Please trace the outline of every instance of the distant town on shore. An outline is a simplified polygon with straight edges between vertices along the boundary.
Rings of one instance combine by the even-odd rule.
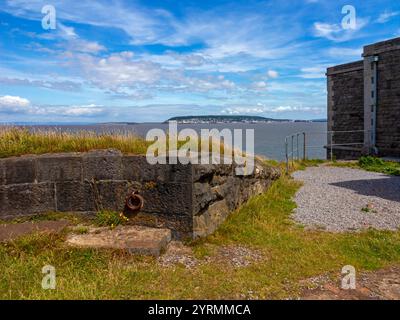
[[[280,119],[276,119],[259,116],[235,115],[203,115],[201,116],[185,116],[173,117],[164,122],[175,121],[179,123],[186,124],[209,123],[260,123],[283,122],[326,122],[326,119],[302,120]]]

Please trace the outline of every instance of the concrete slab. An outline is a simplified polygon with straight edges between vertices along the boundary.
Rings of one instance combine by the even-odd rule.
[[[120,249],[125,250],[133,254],[137,254],[158,256],[163,252],[167,245],[171,240],[171,231],[168,229],[161,229],[138,226],[119,226],[114,229],[112,229],[105,227],[100,228],[90,227],[87,234],[73,234],[68,236],[67,243],[72,246],[91,248],[99,248]]]
[[[28,222],[12,224],[6,224],[0,225],[0,242],[8,242],[16,239],[22,236],[35,233],[58,233],[62,231],[62,230],[69,225],[69,221],[63,220],[57,221],[50,221]]]

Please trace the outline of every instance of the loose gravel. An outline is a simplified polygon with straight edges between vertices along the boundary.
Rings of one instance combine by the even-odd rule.
[[[296,221],[310,228],[338,232],[353,231],[371,228],[382,230],[398,230],[400,226],[400,176],[389,176],[384,174],[349,168],[320,166],[318,167],[310,167],[303,171],[298,171],[293,174],[294,179],[303,181],[303,185],[294,197],[297,204],[293,217]]]

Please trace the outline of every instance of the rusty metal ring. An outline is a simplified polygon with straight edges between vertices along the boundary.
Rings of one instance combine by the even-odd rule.
[[[139,211],[143,208],[144,204],[144,198],[135,191],[136,192],[132,192],[132,194],[126,198],[126,205],[131,211],[135,212]]]

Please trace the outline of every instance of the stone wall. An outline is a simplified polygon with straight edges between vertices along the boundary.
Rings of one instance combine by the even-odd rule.
[[[235,176],[233,165],[184,165],[180,164],[158,165],[150,165],[144,156],[124,155],[114,149],[81,153],[51,154],[0,159],[0,219],[9,219],[54,211],[69,212],[93,213],[101,209],[124,211],[126,197],[133,191],[138,191],[143,197],[145,201],[143,209],[130,217],[131,223],[159,227],[166,227],[172,230],[175,237],[195,237],[204,236],[214,231],[229,213],[253,195],[263,192],[279,174],[276,170],[264,166],[258,163],[253,176]]]
[[[350,158],[356,158],[363,154],[370,154],[376,152],[380,156],[393,156],[400,157],[400,122],[398,121],[400,113],[400,37],[364,47],[364,60],[329,68],[327,72],[328,82],[328,130],[337,131],[365,130],[364,136],[360,133],[340,133],[334,135],[333,143],[354,143],[360,141],[364,144],[359,147],[342,147],[334,148],[333,154],[337,159]],[[377,70],[375,74],[374,67]],[[330,153],[328,149],[328,158]]]
[[[364,84],[363,69],[363,61],[359,61],[351,63],[337,66],[328,69],[328,111],[328,131],[334,131],[335,133],[332,138],[333,144],[354,143],[363,143],[363,132],[346,133],[341,131],[358,130],[363,130],[364,124],[364,113],[363,88]],[[334,158],[341,159],[354,156],[355,148],[346,149],[340,148],[333,148]],[[327,143],[330,144],[330,134],[327,138]],[[328,148],[328,160],[330,157],[330,151]]]
[[[368,46],[365,50],[368,55],[377,55],[379,59],[377,64],[378,76],[377,82],[378,92],[377,98],[378,100],[377,108],[376,131],[376,144],[379,154],[387,156],[393,156],[400,157],[400,37],[394,41],[389,41],[370,46]]]

